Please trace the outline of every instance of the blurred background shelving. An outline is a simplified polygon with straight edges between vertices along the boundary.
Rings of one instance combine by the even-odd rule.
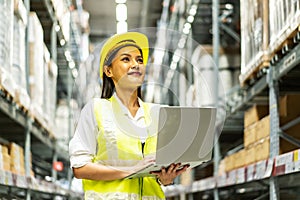
[[[168,199],[299,199],[299,153],[300,146],[299,129],[300,108],[298,104],[300,97],[299,67],[300,63],[300,1],[290,0],[120,0],[113,1],[107,0],[95,1],[91,0],[2,0],[0,4],[0,145],[0,199],[83,199],[83,194],[80,181],[74,178],[69,167],[68,142],[73,133],[80,110],[87,101],[94,96],[99,96],[102,84],[98,74],[99,62],[99,54],[102,42],[111,35],[119,31],[118,24],[121,12],[117,11],[118,4],[126,8],[127,17],[121,23],[127,22],[127,30],[136,29],[148,35],[151,47],[145,84],[142,88],[145,101],[170,105],[193,106],[218,106],[218,119],[213,159],[186,173],[177,178],[174,185],[163,188]]]

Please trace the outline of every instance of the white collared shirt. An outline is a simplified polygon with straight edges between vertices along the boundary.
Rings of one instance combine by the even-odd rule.
[[[69,144],[70,163],[71,167],[77,168],[83,166],[88,163],[90,163],[93,157],[96,153],[97,145],[97,134],[98,126],[95,118],[94,111],[94,104],[91,99],[84,107],[81,112],[75,132],[75,133]],[[133,117],[128,109],[121,101],[114,92],[114,96],[122,109],[122,113],[127,117],[129,121],[135,125],[134,127],[138,127],[136,130],[139,134],[141,142],[145,142],[148,134],[147,132],[145,120],[144,111],[141,99],[138,99],[140,106],[135,116]]]

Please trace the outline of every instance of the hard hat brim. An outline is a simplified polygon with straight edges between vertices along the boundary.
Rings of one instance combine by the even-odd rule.
[[[99,73],[101,78],[103,78],[103,69],[105,62],[106,57],[107,57],[112,50],[117,46],[124,41],[132,41],[132,44],[139,47],[142,52],[143,60],[145,65],[147,64],[148,60],[149,49],[149,45],[147,36],[141,33],[137,32],[125,32],[127,33],[118,34],[114,35],[107,40],[104,44],[101,50],[100,55],[100,68]],[[128,45],[129,44],[125,45],[128,46]]]

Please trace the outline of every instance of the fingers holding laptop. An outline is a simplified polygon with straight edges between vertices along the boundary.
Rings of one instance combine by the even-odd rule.
[[[145,167],[146,166],[148,166],[154,163],[155,163],[155,156],[146,156],[143,160],[139,161],[133,168],[134,168],[133,171],[134,172],[135,172]]]
[[[157,181],[161,184],[165,186],[173,184],[175,178],[180,175],[184,172],[185,172],[189,165],[181,165],[180,163],[174,164],[174,163],[172,164],[166,168],[164,167],[160,170],[162,171],[154,171],[150,173],[157,176]]]

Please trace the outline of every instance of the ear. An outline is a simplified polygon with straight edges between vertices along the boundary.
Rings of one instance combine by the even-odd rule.
[[[112,74],[111,67],[106,65],[104,67],[104,72],[107,77],[112,77]]]

